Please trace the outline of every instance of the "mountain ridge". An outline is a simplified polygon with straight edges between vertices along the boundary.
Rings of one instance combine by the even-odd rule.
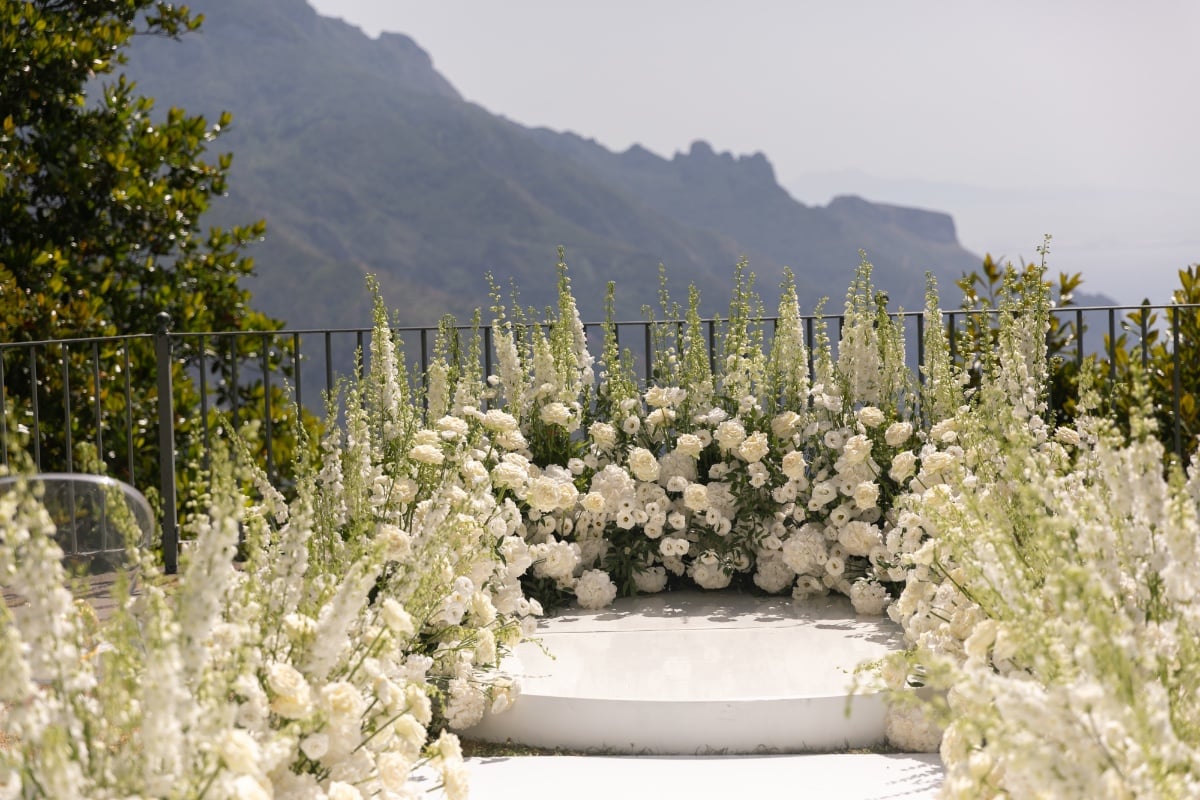
[[[252,250],[259,274],[249,285],[263,311],[306,327],[363,324],[370,316],[364,275],[373,273],[402,324],[431,325],[446,311],[462,319],[491,304],[485,274],[503,286],[515,282],[525,304],[552,304],[555,251],[564,245],[582,314],[598,320],[606,283],[616,280],[618,315],[633,319],[658,296],[658,265],[663,262],[677,298],[689,282],[699,286],[706,314],[725,310],[737,260],[747,255],[769,309],[785,264],[793,267],[806,309],[827,293],[839,301],[863,247],[875,265],[878,282],[907,307],[917,307],[928,268],[944,283],[980,263],[955,239],[952,219],[930,222],[926,212],[848,201],[813,208],[798,202],[780,186],[767,156],[719,153],[701,139],[668,161],[637,145],[617,155],[578,135],[524,127],[464,100],[417,43],[401,33],[371,38],[345,22],[321,16],[301,0],[197,0],[191,5],[207,17],[201,32],[178,41],[138,41],[125,70],[149,96],[212,118],[227,109],[235,121],[213,149],[235,153],[228,197],[213,207],[212,222],[226,224],[266,217],[268,237]]]

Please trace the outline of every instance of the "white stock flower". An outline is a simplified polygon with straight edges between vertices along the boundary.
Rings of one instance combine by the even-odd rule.
[[[416,630],[411,616],[398,601],[389,597],[384,599],[381,605],[381,615],[385,626],[394,634],[401,637],[410,637]]]

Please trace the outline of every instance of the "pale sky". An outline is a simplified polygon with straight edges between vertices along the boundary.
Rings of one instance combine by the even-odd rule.
[[[1049,264],[1053,271],[1084,271],[1087,287],[1126,302],[1167,300],[1178,269],[1200,260],[1200,2],[1169,0],[1139,3],[1112,0],[986,3],[963,0],[864,1],[662,0],[579,2],[564,0],[308,0],[320,13],[342,18],[374,36],[382,30],[406,33],[430,54],[437,69],[469,100],[521,124],[573,131],[620,152],[635,142],[667,158],[702,138],[719,151],[767,154],[781,184],[803,203],[822,204],[838,193],[947,211],[957,219],[960,241],[972,251],[1031,260],[1044,232],[1055,235]]]

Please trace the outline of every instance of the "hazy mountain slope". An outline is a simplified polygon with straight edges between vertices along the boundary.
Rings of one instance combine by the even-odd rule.
[[[869,249],[883,282],[911,308],[927,267],[945,275],[971,268],[977,260],[956,245],[949,217],[931,233],[908,217],[865,202],[808,209],[781,190],[765,158],[718,155],[702,144],[668,162],[638,148],[619,156],[571,135],[528,130],[464,101],[411,39],[397,34],[371,39],[344,22],[320,17],[301,0],[197,0],[191,4],[207,17],[202,31],[179,42],[148,39],[137,43],[126,72],[161,106],[177,105],[212,117],[227,109],[235,119],[214,150],[235,153],[229,196],[214,208],[214,223],[268,219],[267,239],[253,250],[260,276],[252,284],[258,306],[296,326],[359,325],[368,321],[363,275],[376,272],[388,302],[408,324],[431,324],[447,311],[465,318],[476,306],[489,306],[485,274],[519,285],[524,303],[540,306],[552,302],[555,250],[563,244],[584,315],[598,319],[605,283],[615,279],[621,316],[634,317],[657,297],[657,266],[666,263],[674,292],[681,298],[689,281],[700,286],[709,313],[726,305],[735,261],[746,253],[770,305],[783,264],[793,265],[806,298],[830,292],[839,301],[861,246]]]

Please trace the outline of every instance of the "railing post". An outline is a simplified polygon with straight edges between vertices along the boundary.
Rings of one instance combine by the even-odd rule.
[[[164,573],[176,574],[178,566],[178,528],[175,461],[173,392],[172,377],[172,352],[170,336],[171,318],[165,311],[156,316],[158,327],[155,336],[160,472],[160,487],[162,510],[162,540]]]

